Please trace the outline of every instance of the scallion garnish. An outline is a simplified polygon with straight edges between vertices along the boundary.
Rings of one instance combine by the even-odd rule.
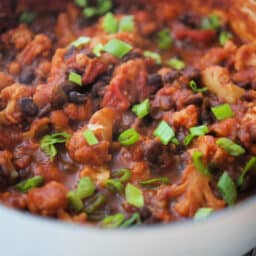
[[[106,14],[103,19],[102,26],[105,32],[110,34],[112,33],[116,33],[118,29],[118,21],[113,14],[109,12],[109,13]]]
[[[109,53],[118,58],[122,58],[123,57],[127,54],[132,50],[132,46],[129,44],[118,39],[111,39],[103,48],[103,50]]]
[[[31,189],[33,188],[40,187],[44,182],[44,178],[41,176],[35,176],[26,180],[22,181],[15,185],[15,189],[19,191],[20,192],[26,193],[27,192]]]
[[[79,48],[81,46],[88,44],[91,40],[91,38],[89,37],[82,36],[80,37],[76,40],[71,43],[70,46],[75,46],[73,47]]]
[[[142,103],[135,105],[132,107],[132,111],[136,114],[138,118],[142,118],[146,116],[150,113],[150,103],[149,99],[147,99],[142,102]]]
[[[173,130],[166,121],[161,121],[157,127],[153,132],[154,136],[158,137],[164,145],[167,145],[170,141],[174,141],[175,145],[178,141],[173,140],[176,139],[175,136],[175,134]]]
[[[158,48],[162,50],[166,50],[170,48],[172,46],[173,40],[170,34],[170,32],[168,28],[164,28],[166,29],[163,29],[157,33],[156,39],[158,44]]]
[[[21,23],[30,24],[34,21],[37,15],[35,12],[29,11],[24,11],[21,15],[19,19],[19,20]]]
[[[222,176],[220,178],[218,182],[217,187],[222,195],[223,198],[228,205],[234,205],[237,199],[237,191],[236,186],[234,182],[227,172],[224,172]]]
[[[70,137],[71,137],[70,134],[69,134],[65,132],[61,132],[52,134],[48,135],[45,135],[40,141],[40,148],[52,159],[57,155],[57,151],[55,145],[56,144],[63,143],[67,142]]]
[[[217,139],[216,144],[223,149],[230,155],[233,156],[239,156],[245,153],[245,149],[241,146],[235,143],[231,140],[227,138],[219,138],[221,139]]]
[[[88,7],[83,10],[83,14],[86,18],[90,18],[98,14],[98,12],[96,8],[94,7]]]
[[[165,177],[161,177],[157,178],[154,178],[143,181],[140,182],[140,185],[145,186],[160,186],[162,184],[168,184],[170,183],[169,178]]]
[[[246,163],[245,167],[242,172],[240,176],[238,178],[237,183],[240,188],[243,185],[244,181],[244,179],[247,173],[251,170],[256,170],[256,157],[254,156],[252,157],[251,157],[249,161]]]
[[[213,14],[212,14],[207,17],[203,18],[201,25],[201,28],[206,29],[210,29],[215,30],[219,28],[221,24],[220,23],[220,19],[217,15]]]
[[[181,70],[185,68],[185,64],[184,61],[181,60],[177,58],[172,58],[168,60],[166,64],[172,68],[176,70]]]
[[[233,38],[231,37],[233,37],[231,33],[226,31],[224,31],[220,33],[219,40],[219,41],[222,46],[226,45],[224,44],[231,39]]]
[[[86,204],[85,211],[87,214],[92,214],[94,212],[101,206],[106,202],[106,196],[100,193],[97,193],[86,200]]]
[[[141,190],[130,183],[128,183],[125,189],[125,193],[126,199],[128,202],[130,204],[138,208],[140,208],[144,206],[144,198],[143,194]]]
[[[97,12],[98,15],[102,15],[106,13],[111,10],[111,9],[113,5],[111,0],[97,0],[98,5]]]
[[[79,180],[77,188],[76,193],[79,197],[80,199],[84,199],[94,194],[95,190],[95,184],[93,182],[90,177],[84,177]]]
[[[122,223],[120,227],[125,228],[126,228],[135,224],[136,225],[140,224],[141,223],[141,219],[139,213],[134,213],[131,217]]]
[[[112,1],[110,0],[97,0],[97,6],[87,6],[87,1],[83,2],[83,0],[77,0],[81,3],[77,3],[77,5],[81,7],[85,7],[83,10],[83,14],[86,18],[90,18],[97,15],[103,15],[109,11],[111,10],[112,6]]]
[[[131,176],[131,171],[127,169],[121,168],[123,169],[119,169],[114,172],[112,176],[119,179],[120,182],[125,182],[129,180]]]
[[[119,25],[119,31],[122,32],[133,32],[135,30],[134,17],[132,16],[125,16],[121,18]]]
[[[192,80],[189,82],[189,86],[194,92],[198,93],[202,92],[202,93],[207,91],[209,89],[205,87],[201,88],[199,88],[197,84],[194,80]]]
[[[69,75],[68,80],[71,82],[80,86],[82,86],[82,76],[79,74],[75,72],[70,72]]]
[[[139,140],[140,136],[133,128],[129,128],[131,129],[128,129],[123,132],[119,135],[118,140],[121,144],[125,146],[129,146],[135,143]]]
[[[233,111],[232,110],[232,109],[229,104],[221,104],[223,105],[219,105],[211,108],[211,110],[213,113],[216,119],[220,121],[221,120],[222,120],[233,117],[234,115]]]
[[[157,52],[148,51],[144,51],[144,56],[152,59],[155,60],[155,61],[159,66],[162,62],[160,54],[156,53]]]
[[[118,191],[116,192],[121,192],[123,189],[123,185],[120,180],[114,179],[108,179],[107,181],[106,179],[105,186],[108,188],[112,191],[114,192]]]
[[[210,174],[208,167],[204,164],[202,159],[203,155],[203,153],[199,151],[194,151],[192,157],[194,165],[198,171],[204,175],[209,176]]]
[[[95,56],[100,57],[101,56],[101,52],[104,50],[104,46],[100,43],[99,43],[93,48],[93,52]]]
[[[97,138],[91,130],[87,130],[83,132],[83,135],[86,141],[90,146],[95,145],[97,145],[99,142]]]
[[[200,220],[205,218],[212,214],[215,211],[211,208],[199,208],[195,214],[194,216],[194,220]]]
[[[190,134],[187,135],[184,140],[184,144],[185,146],[189,145],[192,140],[196,137],[207,134],[209,131],[208,127],[206,125],[202,125],[202,126],[193,127],[189,129]]]
[[[83,8],[87,6],[87,0],[74,0],[75,4],[79,7]]]
[[[76,192],[72,191],[71,191],[67,194],[67,198],[69,203],[70,208],[76,213],[78,213],[82,211],[84,207],[82,200],[80,198]]]
[[[102,221],[101,226],[105,228],[116,228],[118,227],[124,222],[125,218],[124,214],[120,213],[116,213],[118,214],[106,216]]]

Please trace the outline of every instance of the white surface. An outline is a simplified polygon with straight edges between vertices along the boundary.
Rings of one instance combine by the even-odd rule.
[[[205,221],[195,222],[191,221],[175,224],[135,229],[107,231],[58,222],[39,218],[23,214],[0,207],[0,245],[1,255],[6,256],[59,256],[73,255],[78,256],[168,256],[240,256],[251,248],[256,245],[256,201],[252,200],[232,209],[227,210],[212,217]]]

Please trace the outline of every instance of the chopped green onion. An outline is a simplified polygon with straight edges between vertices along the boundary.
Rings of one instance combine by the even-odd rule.
[[[106,13],[111,10],[111,9],[113,5],[111,0],[97,0],[98,5],[97,12],[98,15],[102,15]]]
[[[245,152],[244,148],[239,145],[235,143],[231,140],[227,138],[219,138],[221,139],[217,139],[216,144],[223,149],[232,156],[239,156],[245,153]]]
[[[103,220],[101,224],[102,224],[102,227],[107,228],[116,228],[118,227],[124,222],[125,218],[124,214],[120,213],[118,213],[118,214],[106,216]]]
[[[58,132],[60,133],[56,133],[49,135],[45,135],[40,141],[40,148],[52,159],[57,155],[57,151],[55,145],[55,144],[67,142],[70,137],[71,137],[70,134],[69,134],[65,132]]]
[[[233,37],[231,33],[224,31],[220,33],[219,40],[219,41],[222,46],[226,45],[224,44],[231,39],[233,38],[231,37]]]
[[[121,18],[119,25],[119,31],[122,32],[133,32],[135,30],[134,17],[132,16],[125,16]]]
[[[198,88],[198,87],[197,83],[193,80],[192,79],[189,83],[190,88],[195,92],[199,93],[202,92],[202,93],[207,91],[209,89],[205,87],[201,88]]]
[[[103,49],[107,52],[118,58],[122,58],[123,57],[127,54],[132,50],[132,46],[129,44],[118,39],[112,39],[105,45]]]
[[[19,191],[20,192],[26,193],[27,192],[31,189],[34,188],[39,187],[43,184],[44,180],[45,179],[41,176],[35,176],[33,177],[28,179],[24,181],[22,181],[15,185],[15,189]]]
[[[100,193],[99,193],[87,199],[85,210],[86,213],[89,214],[93,213],[94,212],[106,202],[106,196]]]
[[[173,40],[170,34],[170,32],[168,28],[166,28],[157,33],[157,35],[156,39],[158,44],[158,48],[162,50],[166,50],[170,48],[172,46]]]
[[[177,58],[172,58],[167,61],[167,65],[174,69],[179,70],[181,70],[185,68],[185,63],[181,60]]]
[[[221,24],[220,22],[220,18],[216,15],[214,14],[212,14],[207,17],[206,17],[202,20],[201,27],[201,28],[206,29],[210,29],[215,30],[219,28]]]
[[[37,15],[35,12],[28,11],[24,11],[21,15],[19,19],[19,20],[21,23],[30,24],[34,21]]]
[[[82,86],[82,77],[81,75],[74,72],[70,72],[69,75],[68,80],[71,82],[80,86]]]
[[[207,217],[213,213],[215,211],[211,208],[199,208],[195,214],[194,216],[194,220],[198,220],[203,219]]]
[[[83,14],[86,18],[90,18],[98,14],[97,9],[94,7],[88,7],[83,10]]]
[[[233,111],[232,110],[232,109],[229,104],[221,104],[223,105],[219,105],[211,108],[211,110],[213,113],[216,119],[220,121],[221,120],[222,120],[233,117],[234,115]]]
[[[144,198],[143,194],[141,190],[130,183],[128,183],[126,187],[125,192],[126,199],[128,202],[130,204],[138,208],[140,208],[144,206]]]
[[[146,116],[150,113],[150,103],[149,99],[147,99],[142,102],[142,103],[135,105],[132,107],[132,111],[136,114],[139,119],[140,117],[140,119]]]
[[[253,169],[256,170],[256,157],[254,156],[255,157],[251,157],[249,161],[247,163],[241,174],[238,178],[237,183],[240,188],[243,185],[244,181],[244,179],[246,175],[249,171]]]
[[[91,130],[87,130],[83,132],[83,135],[86,141],[90,146],[95,145],[97,145],[99,142],[97,138]]]
[[[108,179],[107,181],[106,179],[105,186],[108,188],[112,191],[114,192],[118,191],[116,192],[121,192],[123,189],[123,185],[120,180],[114,179]]]
[[[125,228],[130,226],[134,224],[140,224],[141,222],[140,216],[139,213],[134,213],[131,217],[122,223],[120,227]]]
[[[229,206],[234,205],[237,199],[237,190],[234,182],[227,172],[224,172],[222,176],[220,178],[218,182],[217,187],[221,193],[223,198],[225,201]]]
[[[123,132],[119,135],[118,140],[122,145],[127,146],[131,145],[135,143],[139,140],[140,136],[134,129],[130,128],[131,129],[128,129]]]
[[[74,0],[75,4],[79,7],[83,7],[83,8],[87,6],[87,0]]]
[[[147,57],[151,58],[151,59],[155,60],[155,61],[159,66],[162,62],[160,54],[150,51],[144,51],[144,56]]]
[[[79,180],[77,188],[76,193],[79,197],[80,199],[84,199],[94,194],[95,190],[95,185],[91,179],[90,177],[83,177],[83,178]]]
[[[84,207],[83,203],[79,196],[78,196],[76,192],[72,191],[71,191],[67,194],[67,198],[69,203],[70,208],[76,213],[78,213],[82,211]]]
[[[208,127],[205,125],[201,125],[203,126],[199,126],[193,127],[189,129],[190,133],[190,134],[187,135],[184,140],[184,145],[186,146],[190,144],[190,143],[195,137],[207,134],[209,131]]]
[[[109,12],[110,13],[108,13],[104,16],[102,25],[105,32],[110,34],[112,33],[116,33],[118,29],[118,21],[113,14]]]
[[[202,159],[203,155],[203,153],[199,151],[194,151],[192,156],[194,165],[198,171],[204,175],[209,176],[210,174],[208,167],[204,164]]]
[[[131,171],[127,169],[119,169],[113,173],[113,177],[119,178],[120,183],[121,182],[125,182],[129,180],[131,176]]]
[[[91,40],[91,38],[89,37],[82,36],[80,37],[76,40],[69,45],[71,46],[75,46],[73,47],[79,48],[79,47],[89,43]]]
[[[142,181],[139,183],[143,186],[158,186],[162,184],[168,184],[170,183],[169,178],[165,177],[162,177],[158,178],[154,178],[143,181]]]
[[[99,43],[93,48],[93,52],[95,56],[100,57],[101,56],[101,52],[104,50],[104,46],[100,43]]]
[[[161,121],[157,127],[154,131],[154,136],[158,137],[164,145],[166,145],[175,138],[175,134],[173,130],[166,121]]]

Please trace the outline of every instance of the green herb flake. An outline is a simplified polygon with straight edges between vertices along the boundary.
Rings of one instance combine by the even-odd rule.
[[[130,183],[128,183],[125,189],[125,193],[126,199],[130,204],[138,208],[140,208],[144,206],[144,198],[143,194],[141,190]]]
[[[33,177],[28,179],[24,181],[22,181],[15,185],[15,189],[20,192],[26,193],[27,192],[33,188],[40,187],[44,182],[44,178],[41,176],[35,176]]]

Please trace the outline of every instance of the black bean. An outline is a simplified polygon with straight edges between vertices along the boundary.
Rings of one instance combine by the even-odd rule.
[[[171,71],[167,73],[166,73],[163,78],[164,82],[167,83],[171,83],[178,78],[181,74],[179,71]]]
[[[68,93],[68,97],[69,101],[77,104],[81,104],[85,102],[87,98],[87,95],[80,93],[76,91],[71,91]]]
[[[157,163],[162,152],[162,145],[160,141],[156,140],[148,140],[144,142],[143,145],[144,156],[146,160],[153,164],[153,163]]]
[[[190,96],[185,100],[184,105],[190,105],[192,104],[197,105],[201,105],[203,101],[203,96],[199,94],[194,94],[196,95],[192,95]]]
[[[141,209],[140,210],[140,216],[142,221],[148,220],[152,215],[152,214],[149,208],[145,206]]]
[[[63,88],[59,85],[53,88],[53,95],[51,103],[53,107],[59,107],[66,103],[67,101],[67,97],[65,92]]]
[[[27,98],[22,98],[19,100],[19,104],[22,112],[23,114],[31,117],[36,116],[38,112],[38,108],[36,104],[34,103],[32,98],[29,98],[25,97]]]
[[[186,68],[182,71],[182,75],[186,77],[190,80],[195,80],[199,79],[200,75],[200,70],[194,67],[190,66]]]
[[[100,82],[95,83],[92,88],[92,92],[93,96],[96,96],[103,97],[105,92],[106,83],[102,81],[98,81]]]
[[[147,81],[149,85],[162,86],[163,83],[161,75],[160,75],[156,73],[152,74],[149,74],[147,80]]]
[[[48,114],[51,110],[51,104],[49,103],[47,104],[40,109],[38,115],[38,117],[42,117]]]
[[[138,58],[142,58],[143,56],[141,52],[136,51],[132,51],[128,53],[123,59],[124,62],[126,62],[126,61]]]
[[[196,14],[192,12],[188,11],[188,12],[183,13],[181,17],[180,16],[179,21],[183,23],[185,25],[192,28],[196,28],[199,27],[200,23],[200,17]]]
[[[20,78],[19,79],[20,83],[27,84],[31,84],[35,78],[35,73],[33,68],[31,67],[25,67],[22,71],[20,75]]]
[[[170,97],[166,95],[162,95],[161,97],[160,95],[159,102],[159,107],[160,109],[165,111],[169,110],[174,107],[175,107],[175,103]]]

